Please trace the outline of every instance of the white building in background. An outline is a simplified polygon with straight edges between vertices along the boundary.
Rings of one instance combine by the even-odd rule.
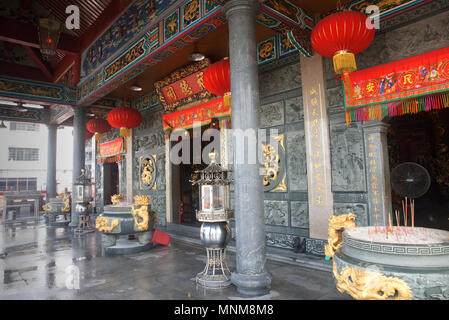
[[[6,128],[0,129],[0,191],[10,190],[15,191],[33,190],[42,191],[46,190],[47,149],[48,137],[47,125],[21,122],[5,121]],[[59,127],[57,133],[57,162],[56,166],[57,194],[62,192],[66,189],[71,192],[72,175],[73,147],[72,127]]]

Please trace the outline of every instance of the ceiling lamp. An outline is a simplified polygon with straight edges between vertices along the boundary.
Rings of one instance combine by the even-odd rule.
[[[338,74],[350,73],[357,70],[355,55],[363,51],[370,45],[374,38],[375,32],[374,28],[368,28],[366,24],[368,17],[362,13],[354,11],[341,11],[328,16],[317,23],[312,32],[311,37],[311,42],[312,46],[317,53],[324,57],[333,58],[334,71]]]
[[[27,103],[22,105],[25,107],[37,109],[43,109],[44,107],[44,106],[37,104],[35,104]]]
[[[39,34],[40,50],[44,59],[49,60],[56,55],[56,51],[58,43],[60,37],[61,25],[59,21],[53,19],[47,18],[40,18],[39,21]]]
[[[109,123],[105,119],[99,118],[95,118],[87,122],[86,126],[88,131],[93,134],[95,134],[95,137],[96,141],[101,142],[103,139],[103,134],[104,134],[110,131],[111,127]]]
[[[107,118],[108,123],[113,127],[120,129],[120,136],[125,137],[130,135],[129,130],[134,128],[140,125],[142,118],[141,114],[135,109],[128,107],[122,107],[111,110],[108,115]]]
[[[12,107],[12,111],[13,109],[14,111],[23,113],[28,111],[28,109],[24,108],[22,103],[20,101],[17,105]]]
[[[142,91],[142,87],[141,87],[137,85],[133,85],[129,87],[131,88],[130,89],[133,91],[137,91],[136,92]]]
[[[230,106],[231,102],[231,95],[230,72],[230,66],[228,58],[225,58],[213,64],[212,64],[204,71],[203,78],[203,83],[206,89],[215,95],[219,96],[223,96],[223,101],[226,106]]]
[[[197,48],[197,44],[195,42],[193,52],[189,55],[188,59],[191,61],[197,62],[202,60],[206,57],[205,56],[204,54],[199,52]]]

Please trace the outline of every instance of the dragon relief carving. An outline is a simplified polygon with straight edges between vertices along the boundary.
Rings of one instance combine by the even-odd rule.
[[[134,218],[135,226],[141,231],[143,231],[148,230],[149,216],[148,208],[149,206],[149,197],[144,195],[138,195],[134,196],[134,202],[135,202],[132,206],[132,213]],[[136,208],[136,206],[140,206],[140,208]],[[139,223],[139,219],[140,217],[141,221]]]
[[[149,159],[147,158],[142,161],[142,169],[141,180],[142,184],[149,185],[150,185],[153,179],[153,175],[154,171],[153,162]]]
[[[115,227],[117,227],[119,223],[119,219],[118,218],[110,220],[110,218],[106,217],[101,217],[101,216],[96,219],[96,229],[97,229],[101,232],[108,232],[112,231]],[[109,224],[110,222],[110,226]]]
[[[328,244],[325,245],[325,252],[326,256],[332,258],[336,250],[338,250],[342,243],[342,237],[340,231],[346,228],[355,228],[356,226],[355,222],[356,216],[352,213],[347,213],[349,214],[333,215],[328,219]]]
[[[406,282],[401,279],[393,277],[388,277],[380,273],[349,267],[344,267],[339,275],[338,271],[334,260],[333,269],[333,273],[337,281],[337,289],[342,293],[346,292],[351,295],[354,299],[361,300],[412,300],[412,295],[411,290]]]
[[[120,194],[116,194],[111,196],[111,201],[113,205],[116,205],[123,201],[123,196]]]
[[[63,201],[64,205],[61,210],[63,211],[61,212],[70,212],[71,210],[71,199],[69,195],[64,195]]]

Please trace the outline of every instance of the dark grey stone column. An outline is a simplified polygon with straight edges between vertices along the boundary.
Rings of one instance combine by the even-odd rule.
[[[86,125],[85,108],[77,106],[79,107],[73,107],[74,112],[74,116],[73,125],[74,129],[73,154],[73,162],[72,185],[72,220],[69,227],[76,227],[78,224],[78,215],[75,210],[76,206],[73,200],[73,196],[75,191],[74,184],[77,178],[81,175],[81,171],[85,166],[85,135]]]
[[[256,164],[239,164],[234,160],[235,196],[236,259],[236,269],[231,278],[233,283],[237,286],[237,292],[248,295],[261,295],[267,293],[271,280],[271,275],[266,271],[265,230],[262,179],[259,173],[260,166]],[[240,129],[244,131],[249,129],[254,130],[256,137],[259,126],[259,94],[258,69],[256,53],[255,17],[258,10],[258,1],[244,0],[232,0],[223,7],[229,23],[229,45],[231,80],[232,102],[232,122],[233,130]],[[248,153],[244,148],[238,150],[234,146],[234,159],[238,159],[238,154],[242,152]]]
[[[47,194],[46,196],[47,202],[52,198],[55,198],[57,193],[56,178],[56,160],[57,138],[57,130],[58,124],[47,124],[48,131],[48,135],[47,158],[47,175],[46,180],[47,186],[46,190]]]
[[[393,216],[390,180],[390,171],[388,153],[387,135],[389,124],[376,120],[364,122],[363,126],[365,145],[365,153],[368,175],[369,224],[373,226],[383,226],[388,224],[388,214]]]

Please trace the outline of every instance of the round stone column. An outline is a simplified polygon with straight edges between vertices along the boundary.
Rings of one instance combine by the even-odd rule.
[[[56,159],[57,137],[57,130],[58,124],[47,124],[48,134],[47,159],[47,170],[46,175],[47,173],[46,182],[47,185],[46,190],[46,195],[47,203],[51,198],[55,198],[57,193],[56,178]]]
[[[260,166],[256,163],[249,163],[248,149],[242,146],[237,148],[234,138],[234,180],[236,244],[236,270],[231,277],[232,283],[236,285],[238,292],[248,295],[261,295],[267,293],[271,280],[271,275],[266,270],[265,235],[265,229],[262,180],[259,171]],[[229,46],[232,100],[232,130],[253,131],[256,137],[259,126],[259,100],[258,67],[256,53],[255,17],[258,10],[258,1],[246,0],[232,0],[225,4],[224,11],[229,23]],[[246,155],[244,163],[238,163],[236,160],[243,151]]]
[[[78,224],[78,215],[75,209],[76,206],[73,200],[73,197],[75,190],[74,184],[81,174],[81,169],[83,169],[85,165],[85,140],[86,122],[85,111],[84,107],[73,107],[74,113],[73,127],[74,132],[73,137],[74,138],[73,145],[73,161],[72,184],[72,220],[69,226],[75,228]]]

